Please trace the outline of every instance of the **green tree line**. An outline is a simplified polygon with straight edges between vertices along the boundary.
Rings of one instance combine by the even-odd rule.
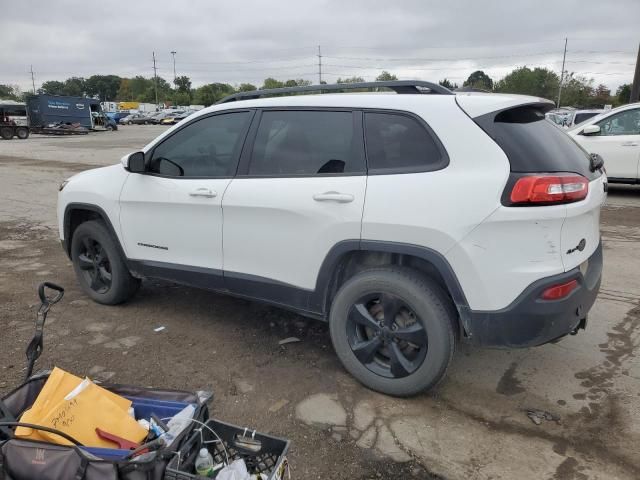
[[[131,101],[155,103],[157,90],[158,102],[171,102],[178,105],[200,104],[208,106],[231,94],[236,92],[310,85],[311,81],[300,79],[279,80],[270,77],[265,79],[260,87],[249,83],[234,84],[214,82],[193,89],[191,79],[187,76],[177,77],[173,86],[166,80],[160,77],[156,79],[139,76],[125,78],[114,75],[94,75],[88,78],[71,77],[63,81],[45,81],[39,89],[38,93],[73,96],[86,96],[106,101]],[[493,79],[481,70],[471,73],[461,87],[477,90],[531,95],[553,100],[557,99],[560,82],[558,74],[546,68],[531,68],[524,66],[515,69],[500,80]],[[630,98],[631,83],[622,85],[613,93],[603,84],[595,85],[592,79],[569,73],[563,79],[561,104],[578,107],[601,107],[606,104],[618,105],[628,103]],[[0,85],[0,98],[15,99],[23,99],[25,95],[16,86]],[[376,77],[376,81],[397,80],[395,75],[384,70]],[[362,77],[355,76],[347,78],[338,78],[336,84],[364,82]],[[458,85],[445,78],[438,83],[450,89],[457,89]]]

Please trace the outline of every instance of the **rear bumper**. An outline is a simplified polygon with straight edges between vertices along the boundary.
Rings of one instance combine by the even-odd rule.
[[[579,268],[557,275],[539,280],[530,285],[510,306],[497,311],[468,311],[469,339],[471,343],[482,346],[519,348],[535,346],[550,342],[573,332],[580,326],[584,326],[588,312],[595,302],[600,286],[602,271],[602,245],[601,242],[589,259],[586,274],[583,275]],[[573,280],[577,278],[579,286],[565,299],[549,301],[540,299],[542,292],[548,287]]]

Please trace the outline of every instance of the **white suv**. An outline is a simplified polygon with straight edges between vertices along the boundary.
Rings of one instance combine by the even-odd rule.
[[[60,236],[84,291],[97,302],[116,305],[134,295],[143,277],[155,277],[265,302],[329,322],[334,348],[347,370],[368,387],[391,395],[411,395],[435,385],[444,376],[458,340],[484,346],[525,347],[547,343],[582,328],[599,289],[602,266],[599,217],[607,185],[601,166],[560,130],[545,120],[544,112],[554,106],[544,99],[514,95],[456,94],[432,83],[403,81],[345,85],[329,85],[237,94],[186,119],[137,152],[125,156],[119,165],[82,172],[62,184],[58,206]],[[398,95],[378,93],[300,95],[308,91],[373,87],[393,89]]]

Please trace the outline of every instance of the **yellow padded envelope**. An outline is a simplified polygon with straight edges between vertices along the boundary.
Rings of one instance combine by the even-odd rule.
[[[80,385],[82,379],[56,367],[53,370],[31,408],[24,412],[20,420],[21,422],[53,427],[52,425],[43,423],[43,420],[56,418],[54,409],[63,408],[64,397]],[[109,399],[108,408],[110,412],[116,413],[113,406],[120,410],[130,419],[127,412],[132,402],[124,398],[94,384],[91,384],[91,395],[82,397],[84,399],[88,397],[93,398],[99,393],[98,397]],[[15,433],[16,437],[29,438],[35,440],[50,441],[57,443],[68,444],[65,440],[55,435],[49,436],[44,432],[18,426]],[[93,437],[89,438],[92,442],[108,448],[113,448],[114,444],[105,442],[97,437],[93,430]],[[119,435],[110,428],[105,428],[110,433]],[[133,441],[138,441],[131,438],[126,438]],[[81,439],[75,438],[83,443]],[[77,408],[73,408],[74,413]],[[138,432],[133,436],[137,436]]]
[[[66,433],[84,445],[89,447],[118,448],[115,444],[102,439],[94,432],[97,428],[132,442],[141,443],[149,432],[139,425],[136,420],[132,417],[108,396],[104,395],[104,390],[91,382],[85,389],[69,400],[64,399],[52,408],[41,418],[39,425],[49,427]],[[41,431],[40,435],[50,442],[69,446],[69,442],[55,434]]]

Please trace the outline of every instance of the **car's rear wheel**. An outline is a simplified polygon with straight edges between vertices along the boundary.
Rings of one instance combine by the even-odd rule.
[[[352,277],[340,288],[332,303],[330,317],[330,331],[335,350],[346,369],[367,387],[380,392],[396,396],[409,396],[434,387],[443,377],[453,356],[456,339],[454,328],[455,311],[444,291],[433,281],[412,270],[396,267],[390,267],[365,271]]]
[[[83,291],[95,301],[104,304],[113,305],[121,303],[132,297],[139,288],[140,280],[135,278],[131,275],[119,250],[115,240],[102,221],[88,221],[78,226],[73,235],[71,246],[71,256],[76,276]]]

